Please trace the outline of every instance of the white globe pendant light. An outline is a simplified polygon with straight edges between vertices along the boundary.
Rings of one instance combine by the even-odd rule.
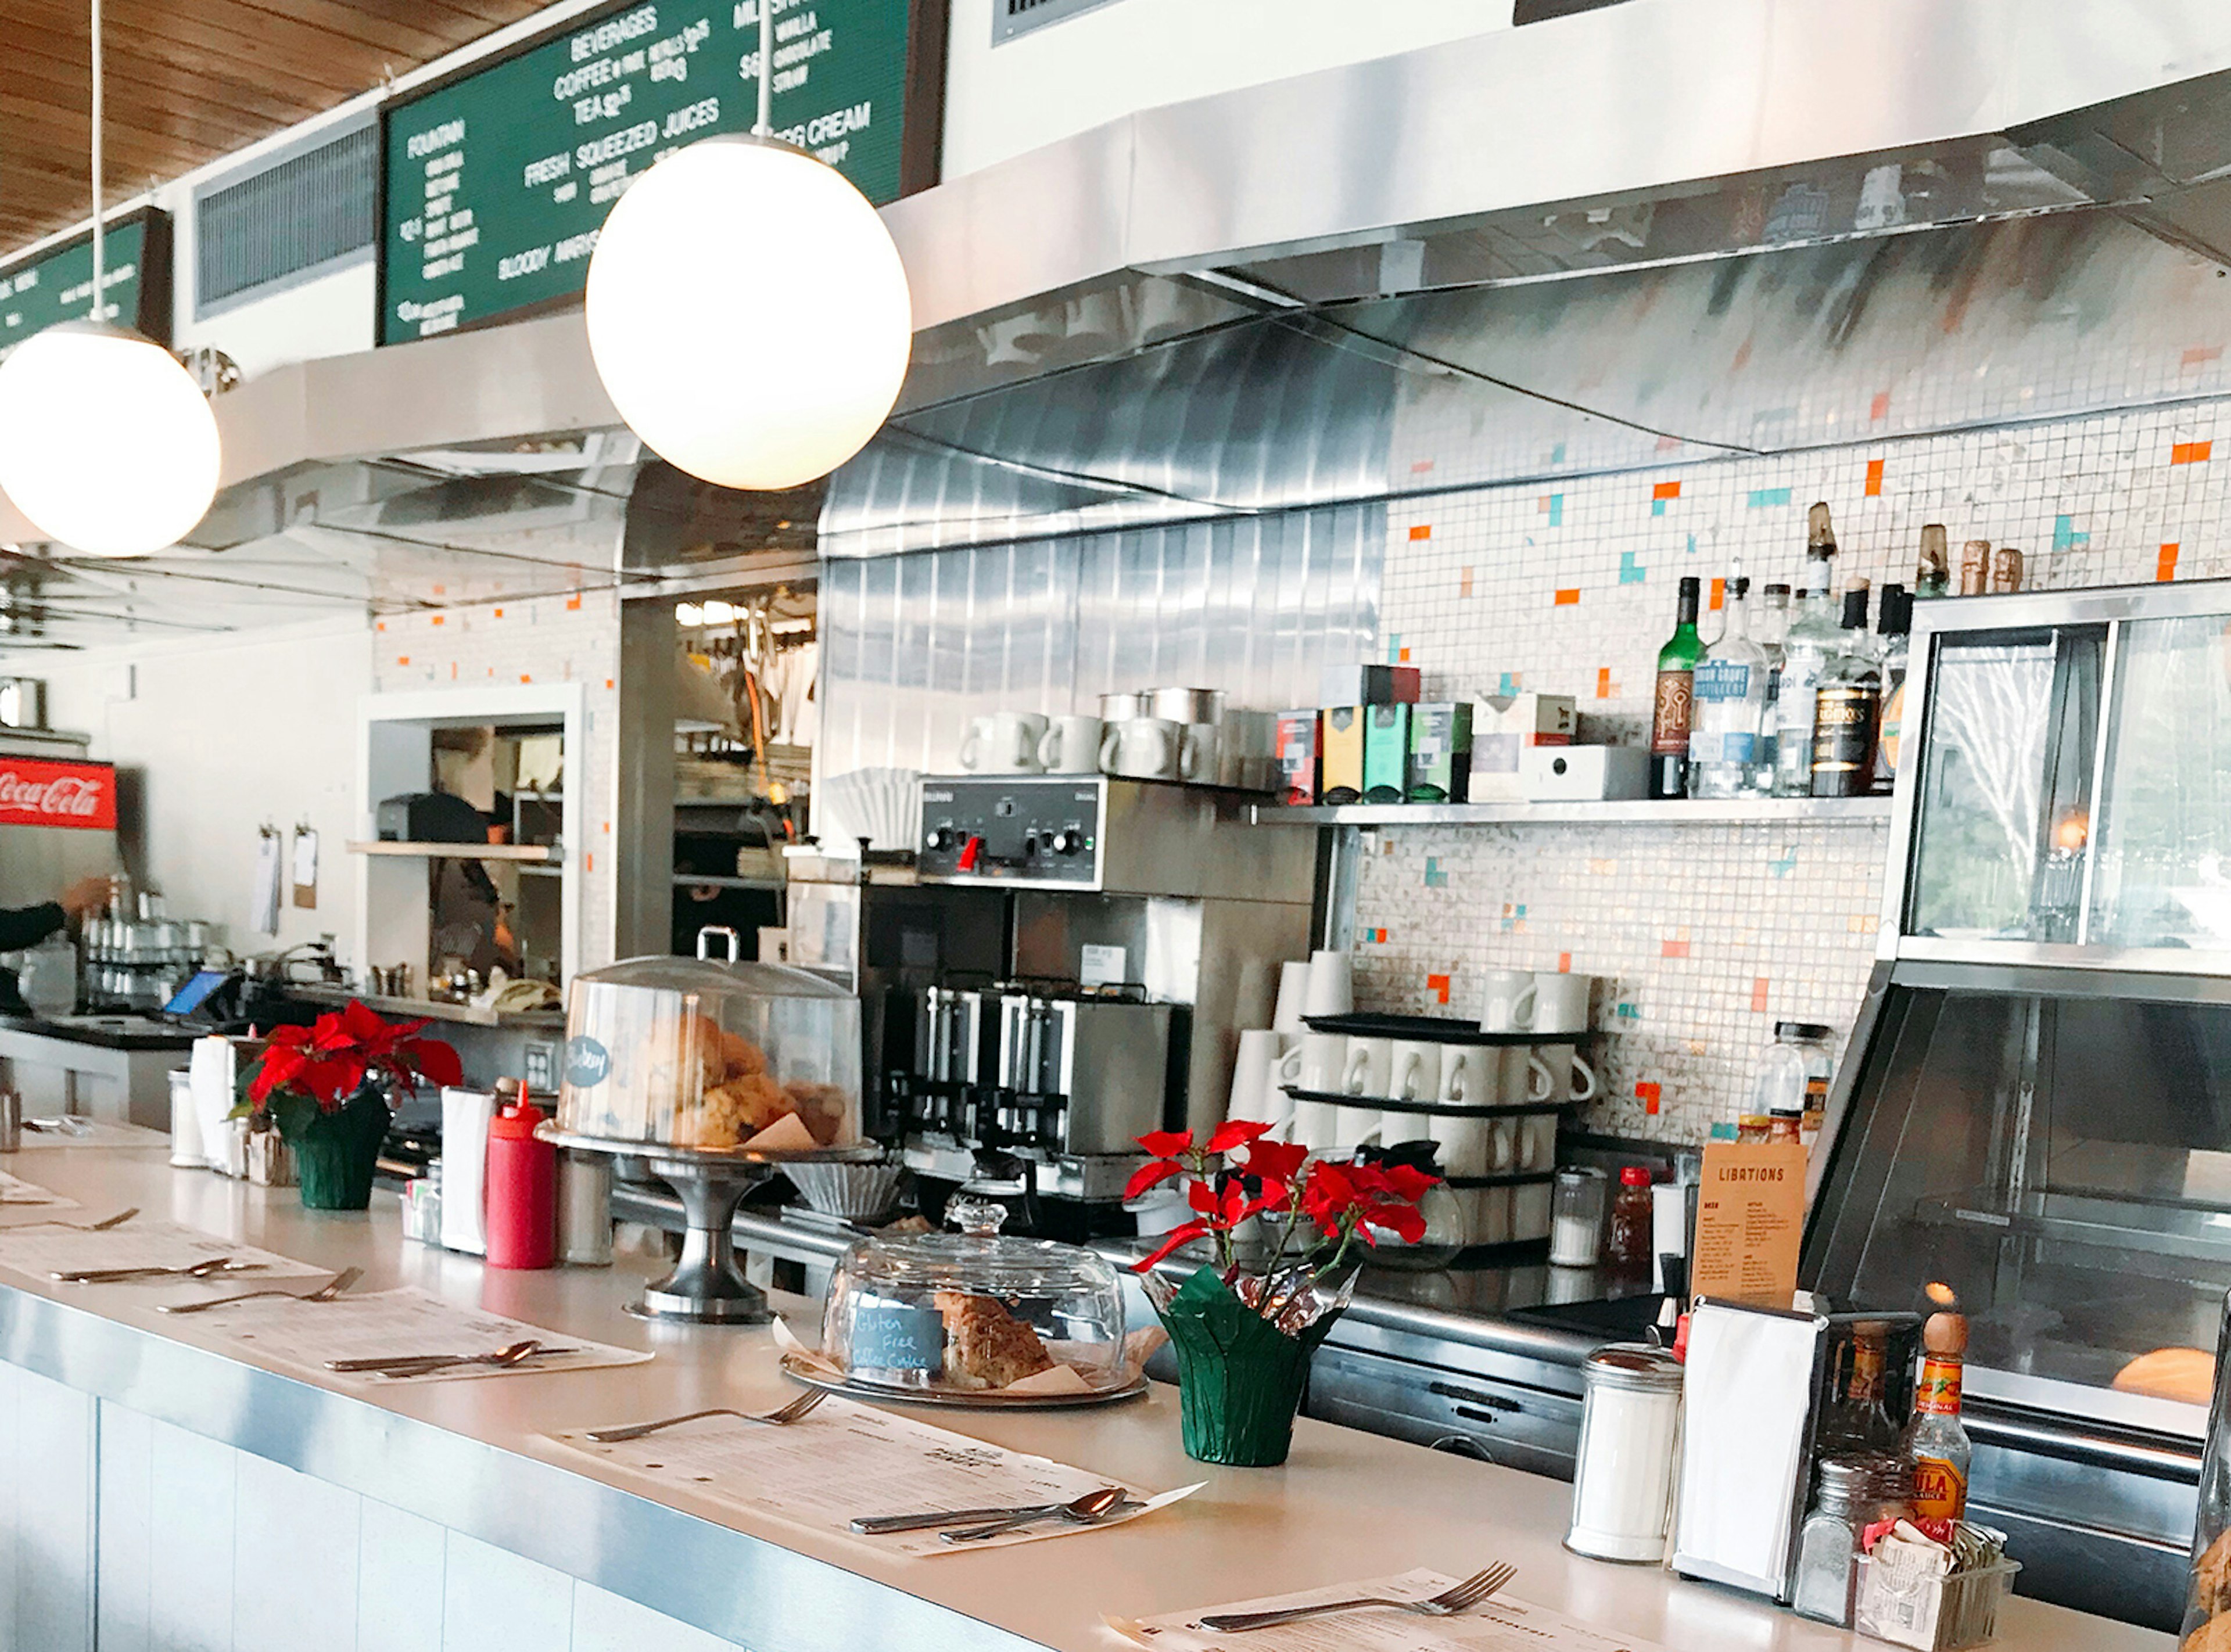
[[[792,488],[825,474],[861,449],[889,413],[907,370],[913,324],[905,274],[896,248],[870,203],[836,170],[769,134],[770,0],[760,0],[760,116],[756,132],[705,139],[661,160],[624,193],[605,222],[586,279],[585,324],[596,368],[621,417],[659,456],[691,474],[726,487],[765,490]]]
[[[50,326],[16,348],[0,365],[0,489],[45,536],[81,553],[101,556],[143,555],[172,545],[200,521],[212,500],[219,474],[220,440],[209,403],[191,375],[170,352],[136,331],[88,321]]]
[[[187,371],[166,349],[136,331],[109,323],[104,305],[101,183],[102,78],[100,0],[92,0],[93,268],[91,319],[51,326],[15,349],[0,365],[0,489],[42,534],[76,552],[100,556],[143,555],[172,545],[201,519],[214,497],[221,465],[218,432],[207,399]]]

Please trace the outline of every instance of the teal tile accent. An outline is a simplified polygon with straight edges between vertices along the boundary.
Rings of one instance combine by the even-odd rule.
[[[1636,553],[1632,552],[1623,552],[1621,557],[1619,578],[1621,584],[1644,583],[1646,578],[1646,569],[1638,562]]]
[[[1748,505],[1753,508],[1776,506],[1786,506],[1791,503],[1792,489],[1787,487],[1751,490],[1748,497]]]
[[[1519,692],[1516,677],[1513,674],[1506,671],[1500,674],[1497,693],[1498,696],[1510,696]]]
[[[1562,517],[1563,497],[1562,494],[1553,494],[1549,498],[1549,525],[1553,527],[1562,526]],[[1562,457],[1562,445],[1557,451]]]
[[[1397,664],[1400,663],[1400,653],[1401,641],[1400,634],[1390,635],[1387,645],[1386,663]]]
[[[1784,878],[1794,869],[1797,861],[1797,851],[1794,845],[1788,847],[1779,855],[1769,861],[1769,868],[1775,878]]]
[[[1651,502],[1651,514],[1654,517],[1663,517],[1666,513],[1666,500],[1662,499],[1653,499]]]
[[[1448,874],[1440,868],[1437,857],[1426,857],[1424,876],[1425,886],[1428,887],[1446,887],[1449,881]]]
[[[1632,1003],[1622,1002],[1617,1005],[1615,1012],[1617,1018],[1623,1020],[1640,1020],[1641,1013],[1638,1006]]]
[[[2053,548],[2057,551],[2063,551],[2088,545],[2090,536],[2088,532],[2073,531],[2072,515],[2061,514],[2056,516],[2053,534]]]
[[[1560,464],[1565,462],[1567,455],[1567,443],[1558,442],[1553,447],[1550,456],[1550,463]]]

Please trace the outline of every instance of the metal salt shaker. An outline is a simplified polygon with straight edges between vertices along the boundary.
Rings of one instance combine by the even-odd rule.
[[[11,1088],[0,1087],[0,1152],[11,1152],[20,1149],[22,1128],[22,1100],[20,1094]]]
[[[605,1266],[612,1264],[611,1162],[603,1156],[566,1150],[559,1156],[557,1191],[559,1263],[568,1265]]]

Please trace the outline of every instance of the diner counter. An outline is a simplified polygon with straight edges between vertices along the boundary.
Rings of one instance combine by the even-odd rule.
[[[1192,1498],[1120,1528],[980,1552],[910,1560],[640,1483],[544,1437],[559,1429],[649,1419],[716,1404],[762,1409],[797,1391],[779,1372],[769,1331],[646,1324],[622,1312],[652,1263],[515,1274],[403,1241],[395,1197],[377,1192],[369,1215],[303,1212],[294,1190],[266,1190],[167,1165],[161,1150],[42,1146],[0,1157],[0,1169],[77,1199],[87,1221],[128,1205],[327,1268],[365,1268],[364,1290],[407,1284],[559,1332],[655,1352],[650,1365],[377,1390],[255,1363],[180,1319],[153,1313],[164,1287],[61,1286],[0,1273],[0,1360],[99,1403],[100,1495],[107,1496],[110,1434],[127,1441],[139,1418],[307,1476],[353,1504],[365,1546],[347,1574],[352,1621],[385,1628],[361,1646],[562,1647],[570,1641],[489,1612],[458,1582],[459,1545],[488,1546],[599,1594],[646,1612],[624,1639],[572,1638],[570,1644],[706,1647],[705,1634],[766,1652],[1112,1648],[1103,1613],[1135,1617],[1430,1566],[1463,1575],[1498,1559],[1517,1566],[1513,1595],[1685,1652],[1790,1652],[1876,1645],[1743,1597],[1643,1568],[1586,1561],[1561,1548],[1569,1493],[1562,1483],[1303,1419],[1288,1465],[1271,1471],[1204,1468],[1180,1450],[1174,1390],[1107,1409],[1014,1415],[909,1408],[953,1431],[1075,1464],[1137,1489],[1206,1482]],[[2016,1598],[2004,1608],[2000,1641],[2028,1652],[2164,1652],[2171,1637]],[[0,1423],[0,1448],[12,1444],[18,1541],[40,1449],[29,1416]],[[299,1561],[332,1546],[333,1533],[280,1531],[267,1594],[287,1597]],[[449,1550],[396,1548],[376,1565],[372,1533],[395,1520],[449,1537]],[[101,1507],[87,1521],[101,1537],[100,1612],[111,1610],[109,1534],[129,1522]],[[149,1548],[193,1539],[157,1531],[134,1552],[145,1574]],[[790,1297],[778,1304],[811,1326],[816,1305]],[[310,1623],[292,1619],[295,1645],[323,1645]],[[427,1552],[421,1576],[395,1555]],[[242,1490],[240,1555],[250,1557]]]

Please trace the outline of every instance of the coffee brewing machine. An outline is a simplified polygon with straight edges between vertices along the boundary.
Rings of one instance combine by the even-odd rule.
[[[920,839],[911,868],[866,865],[860,872],[849,961],[863,1003],[880,1133],[899,1142],[905,1163],[923,1178],[1072,1204],[1112,1206],[1141,1159],[1135,1138],[1155,1128],[1212,1126],[1227,1097],[1238,1029],[1267,1025],[1280,961],[1306,955],[1311,944],[1315,862],[1310,835],[1251,829],[1245,793],[1095,775],[926,778]],[[811,920],[824,949],[845,902]]]

